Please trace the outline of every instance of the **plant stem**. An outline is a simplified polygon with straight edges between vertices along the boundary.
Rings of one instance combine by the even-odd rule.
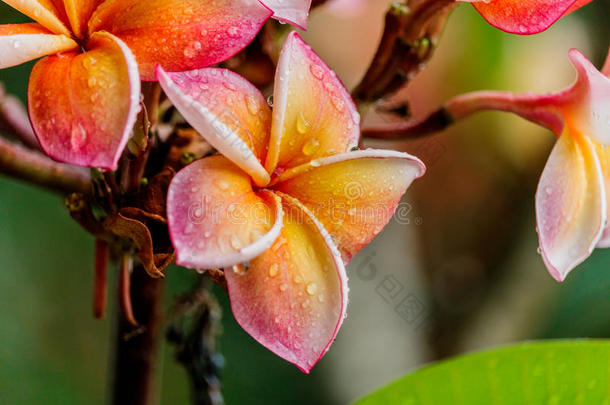
[[[26,110],[22,103],[14,96],[6,94],[3,86],[0,83],[0,132],[20,141],[25,145],[35,150],[40,150],[40,146],[30,123],[28,115]]]
[[[5,174],[34,184],[50,190],[63,193],[78,192],[88,195],[91,191],[90,177],[88,171],[76,166],[56,162],[38,152],[30,150],[1,138],[0,139],[0,172]]]
[[[564,124],[559,108],[560,104],[554,95],[517,94],[500,91],[477,91],[463,94],[450,100],[432,113],[420,120],[366,127],[362,131],[362,137],[382,139],[408,139],[421,137],[442,131],[457,121],[471,116],[476,113],[484,111],[501,111],[513,113],[532,122],[548,128],[557,134],[561,134]]]
[[[139,263],[134,268],[131,278],[131,297],[133,308],[133,312],[140,326],[136,328],[119,313],[114,363],[113,399],[111,404],[118,405],[152,405],[155,400],[154,396],[155,374],[157,363],[158,342],[162,334],[162,303],[163,281],[149,276]]]
[[[422,70],[426,63],[432,57],[449,13],[456,4],[454,0],[429,0],[417,1],[407,0],[393,2],[386,14],[383,34],[376,53],[367,71],[358,86],[353,90],[352,95],[357,103],[372,102],[390,95],[407,84],[414,76]]]

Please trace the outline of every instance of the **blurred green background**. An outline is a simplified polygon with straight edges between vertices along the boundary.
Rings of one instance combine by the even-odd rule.
[[[223,307],[223,333],[220,345],[226,362],[222,381],[227,404],[333,404],[345,403],[431,359],[516,340],[557,337],[607,337],[610,333],[610,251],[598,251],[560,286],[548,276],[536,251],[533,211],[533,189],[553,139],[551,134],[512,117],[491,112],[469,120],[438,139],[441,153],[424,157],[430,172],[415,185],[407,200],[414,207],[411,225],[393,224],[349,266],[351,299],[345,324],[330,352],[307,376],[255,343],[234,321],[224,292],[215,291]],[[93,320],[91,313],[93,239],[71,220],[60,197],[0,176],[0,404],[103,404],[109,379],[110,339],[115,319]],[[578,47],[599,66],[608,48],[610,1],[599,0],[564,19],[543,34],[533,37],[516,37],[491,28],[468,4],[459,6],[451,18],[438,53],[428,69],[407,92],[417,115],[460,92],[485,88],[545,91],[561,88],[573,80],[566,53],[570,47]],[[348,10],[339,5],[315,11],[306,38],[348,85],[352,87],[367,66],[379,35],[386,1],[372,0],[361,10]],[[171,347],[164,344],[158,396],[162,404],[188,404],[189,390],[186,373],[173,361]],[[384,298],[380,288],[387,275],[394,277],[420,302],[430,322],[405,321]],[[196,279],[194,272],[174,266],[168,270],[165,298],[168,307],[175,295],[187,291]],[[9,92],[24,99],[30,64],[0,71],[0,78]],[[480,241],[503,240],[493,260],[479,259],[476,247],[460,243],[464,236],[447,228],[471,230],[464,237]],[[443,257],[451,251],[451,257],[469,258],[458,268],[482,277],[468,279],[448,272],[434,257]],[[484,226],[469,228],[473,216],[487,225],[504,220],[510,233],[500,235]],[[0,7],[0,23],[23,22],[24,18],[2,3]],[[466,303],[463,296],[443,287],[458,276],[465,292],[476,290]],[[449,208],[426,203],[432,200],[451,200],[453,189],[465,190],[465,198],[449,201]],[[463,162],[467,161],[473,171],[484,173],[473,188]],[[501,203],[497,209],[485,202],[490,192]],[[444,308],[464,303],[462,313],[448,313]],[[418,153],[419,145],[389,145]],[[446,325],[460,325],[454,336]],[[116,285],[115,271],[108,285]],[[440,346],[435,339],[452,342]],[[444,335],[430,333],[430,326]]]

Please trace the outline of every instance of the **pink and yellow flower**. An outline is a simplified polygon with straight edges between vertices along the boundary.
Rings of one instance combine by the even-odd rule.
[[[524,34],[535,34],[545,30],[562,17],[593,1],[591,0],[457,0],[472,3],[477,10],[491,25],[509,33]]]
[[[139,108],[140,80],[155,80],[154,67],[159,64],[168,71],[182,71],[196,69],[225,60],[244,48],[255,36],[269,16],[304,26],[309,5],[307,1],[277,0],[218,0],[212,3],[200,0],[1,0],[37,21],[35,23],[0,25],[0,68],[6,68],[45,56],[33,67],[28,88],[28,108],[33,127],[43,150],[54,159],[74,164],[113,170],[130,135]]]
[[[557,281],[563,281],[568,273],[589,256],[596,247],[610,247],[610,226],[608,222],[610,199],[610,149],[604,146],[610,144],[610,79],[600,72],[578,51],[573,49],[568,55],[578,74],[576,82],[569,89],[549,95],[515,94],[500,92],[477,92],[457,97],[446,106],[448,113],[456,119],[480,110],[491,109],[513,112],[529,120],[550,128],[558,137],[541,177],[536,194],[536,215],[541,254],[550,273]],[[610,71],[610,57],[603,70],[607,76]]]
[[[335,75],[294,31],[288,36],[281,53],[276,74],[273,112],[260,92],[243,78],[227,70],[210,68],[180,73],[169,73],[159,66],[156,74],[167,95],[189,123],[222,154],[198,160],[179,172],[170,185],[167,203],[168,222],[178,264],[197,269],[224,268],[233,314],[242,327],[264,346],[306,372],[322,357],[335,337],[345,315],[347,300],[347,277],[343,265],[375,237],[390,220],[401,197],[413,180],[424,174],[425,166],[416,158],[404,153],[380,150],[355,150],[359,136],[359,116],[349,94]]]

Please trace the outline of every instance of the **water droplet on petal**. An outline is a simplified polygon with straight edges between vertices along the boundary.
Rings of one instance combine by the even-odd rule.
[[[232,266],[232,269],[235,274],[241,275],[245,275],[247,273],[248,267],[243,264],[240,264]]]
[[[313,138],[309,138],[304,144],[302,148],[302,151],[304,155],[309,156],[313,155],[320,145],[320,144],[317,139]]]
[[[310,282],[306,287],[306,291],[309,295],[313,296],[317,290],[317,286],[316,283]]]
[[[305,117],[302,111],[297,116],[296,125],[297,131],[301,134],[306,134],[311,128],[311,124]]]
[[[230,237],[230,241],[231,247],[232,247],[237,250],[241,248],[242,246],[241,240],[236,236],[238,235],[233,235]]]
[[[279,272],[279,265],[276,263],[274,263],[270,266],[269,271],[269,276],[272,277],[272,278],[277,276]]]
[[[344,104],[343,100],[338,97],[332,97],[331,100],[332,103],[336,109],[340,112],[342,112],[344,109]]]
[[[249,112],[253,115],[257,115],[259,108],[256,100],[254,96],[249,94],[250,95],[246,95],[246,104]]]
[[[321,80],[324,76],[324,72],[323,68],[318,65],[314,64],[311,64],[310,66],[310,70],[313,76]]]

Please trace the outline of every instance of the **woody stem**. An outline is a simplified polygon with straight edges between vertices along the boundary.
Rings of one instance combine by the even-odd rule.
[[[90,193],[91,189],[90,177],[88,171],[78,167],[53,161],[40,153],[26,148],[1,138],[0,139],[0,173],[29,182],[50,190],[62,193],[79,192],[85,194]]]
[[[162,334],[162,312],[163,280],[151,278],[141,265],[135,265],[131,277],[131,286],[130,291],[134,317],[139,322],[139,326],[135,327],[126,319],[122,315],[121,311],[118,307],[118,325],[115,338],[114,369],[114,375],[112,401],[113,405],[150,405],[155,403],[155,383],[158,358],[158,343]]]
[[[362,128],[362,137],[382,139],[405,139],[422,137],[442,131],[457,121],[482,111],[501,111],[514,113],[528,120],[548,128],[556,133],[561,133],[563,121],[553,101],[553,96],[539,96],[528,94],[514,94],[509,92],[495,91],[478,91],[460,95],[450,100],[432,113],[419,120],[408,121]]]

